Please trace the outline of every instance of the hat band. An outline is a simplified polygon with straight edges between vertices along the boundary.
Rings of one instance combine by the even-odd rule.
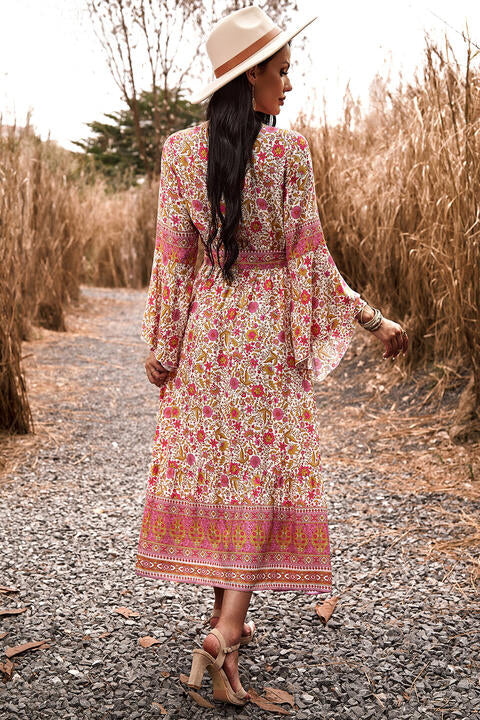
[[[214,71],[215,77],[219,78],[227,72],[233,69],[256,52],[261,49],[283,31],[279,28],[275,27],[257,40],[238,53],[229,60],[218,67]]]

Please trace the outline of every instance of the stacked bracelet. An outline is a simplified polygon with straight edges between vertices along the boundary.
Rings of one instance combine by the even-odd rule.
[[[374,316],[369,320],[365,323],[361,321],[361,318],[364,308],[363,306],[358,316],[358,321],[361,326],[365,329],[373,332],[379,328],[383,318],[383,316],[380,310],[371,306],[374,311]]]

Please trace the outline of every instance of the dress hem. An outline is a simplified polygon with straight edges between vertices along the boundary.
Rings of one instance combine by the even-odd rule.
[[[236,590],[248,592],[263,591],[294,592],[301,594],[306,594],[310,595],[323,594],[328,594],[332,592],[332,585],[327,586],[325,585],[309,590],[301,589],[297,586],[274,586],[271,584],[259,583],[254,586],[242,586],[219,582],[213,582],[205,580],[180,577],[174,578],[166,574],[158,573],[151,573],[147,571],[143,571],[136,568],[134,572],[138,577],[146,577],[150,579],[157,579],[175,583],[186,583],[214,587],[231,590]]]

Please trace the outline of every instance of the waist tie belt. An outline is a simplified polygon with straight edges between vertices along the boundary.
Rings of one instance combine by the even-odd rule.
[[[253,251],[240,251],[238,256],[233,266],[233,270],[236,267],[243,269],[263,269],[283,267],[287,267],[287,262],[285,250],[268,250],[260,251],[257,250]],[[204,262],[211,267],[213,265],[205,252]],[[224,262],[224,253],[220,251],[220,259]],[[214,264],[218,265],[214,251]]]

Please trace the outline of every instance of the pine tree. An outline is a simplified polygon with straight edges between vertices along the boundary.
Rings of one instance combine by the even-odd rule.
[[[119,111],[103,114],[109,121],[95,121],[86,123],[93,133],[92,137],[72,142],[94,159],[96,169],[102,172],[116,187],[134,184],[146,176],[145,164],[140,154],[137,143],[132,110],[128,107]],[[154,104],[152,91],[143,91],[138,98],[139,117],[147,156],[151,167],[160,169],[160,159],[164,140],[173,132],[198,123],[203,119],[203,109],[198,105],[193,105],[179,96],[177,102],[166,100],[163,89],[157,88],[157,112],[159,113],[158,128],[159,141],[157,141],[154,123]],[[176,94],[172,92],[168,96],[173,98]]]

